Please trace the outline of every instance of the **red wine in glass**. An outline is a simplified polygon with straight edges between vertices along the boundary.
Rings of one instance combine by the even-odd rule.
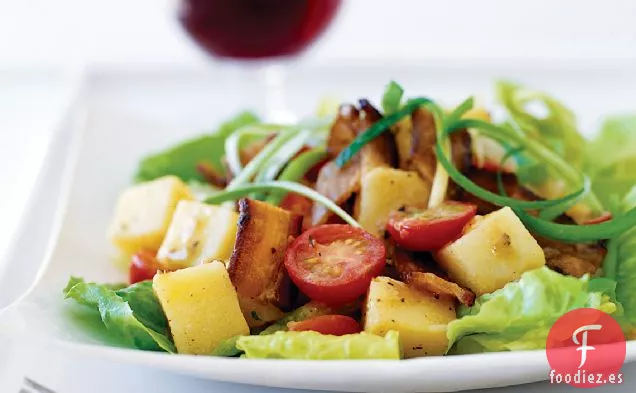
[[[179,18],[186,31],[210,54],[222,57],[238,59],[261,59],[294,55],[306,48],[326,29],[339,9],[341,0],[182,0],[179,14]]]

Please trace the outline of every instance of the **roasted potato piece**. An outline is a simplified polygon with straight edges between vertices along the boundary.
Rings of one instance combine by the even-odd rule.
[[[233,336],[249,334],[249,328],[240,310],[236,291],[231,282],[224,265],[220,262],[213,262],[208,264],[200,265],[172,272],[156,274],[153,280],[153,289],[166,315],[175,344],[179,353],[200,355],[209,355],[217,346],[220,342]]]
[[[174,270],[210,262],[214,260],[219,260],[226,262],[231,256],[236,236],[238,215],[234,210],[219,206],[210,205],[196,201],[187,201],[183,200],[178,203],[167,232],[157,254],[157,258],[161,266],[169,270]]]
[[[432,273],[418,272],[411,272],[406,275],[405,282],[411,287],[417,290],[426,292],[441,296],[442,295],[453,297],[463,304],[469,306],[473,306],[475,299],[475,294],[469,290],[465,289],[454,283],[444,279]]]
[[[267,203],[249,199],[242,199],[239,203],[239,211],[238,228],[234,248],[228,266],[229,276],[237,290],[242,311],[250,327],[256,327],[278,319],[283,315],[281,308],[289,304],[290,299],[284,298],[288,295],[289,283],[286,278],[283,262],[285,253],[290,237],[298,235],[299,228],[298,221],[290,212]]]
[[[108,231],[108,237],[124,254],[137,252],[140,248],[152,251],[158,250],[168,229],[177,205],[180,200],[193,200],[194,196],[185,183],[176,176],[165,176],[154,180],[134,185],[125,190],[119,197],[113,218]]]
[[[379,237],[383,236],[390,212],[404,206],[427,207],[430,191],[430,184],[419,177],[416,173],[390,168],[379,167],[374,169],[363,178],[359,196],[358,195],[359,204],[354,214],[363,228],[373,234]]]
[[[442,248],[435,254],[435,258],[441,267],[448,273],[451,280],[472,291],[478,296],[489,293],[501,288],[509,282],[516,280],[525,272],[545,265],[545,256],[541,248],[519,219],[509,207],[505,207],[469,224],[470,228],[458,239]]]
[[[454,301],[451,297],[437,296],[411,288],[404,283],[385,277],[375,277],[370,285],[366,302],[364,316],[364,330],[372,334],[383,335],[390,330],[395,330],[399,332],[403,353],[406,358],[410,358],[431,355],[441,355],[446,351],[448,343],[446,335],[447,324],[456,318]]]
[[[329,198],[339,205],[346,203],[352,195],[360,190],[360,165],[359,156],[356,156],[348,163],[343,168],[339,168],[334,161],[330,161],[323,166],[320,170],[316,184],[316,190]],[[312,221],[313,225],[317,225],[326,223],[332,214],[327,208],[320,204],[314,204],[312,208]]]

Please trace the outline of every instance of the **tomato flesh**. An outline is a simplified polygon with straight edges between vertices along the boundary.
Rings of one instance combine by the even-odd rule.
[[[132,256],[129,271],[129,278],[130,284],[152,279],[159,269],[161,268],[155,257],[155,253],[146,250],[142,250]]]
[[[306,320],[297,322],[291,322],[287,324],[290,331],[314,331],[322,334],[339,336],[358,333],[362,331],[359,323],[354,319],[350,317],[342,315],[323,315]]]
[[[473,204],[451,201],[447,201],[431,209],[408,209],[391,213],[386,229],[397,244],[404,249],[415,251],[435,251],[461,236],[463,227],[476,215],[477,207]]]
[[[300,290],[313,300],[335,305],[339,305],[355,300],[367,290],[371,280],[383,271],[386,261],[386,251],[382,241],[364,230],[349,225],[333,224],[327,224],[314,227],[304,232],[288,247],[285,257],[285,265],[290,277]]]

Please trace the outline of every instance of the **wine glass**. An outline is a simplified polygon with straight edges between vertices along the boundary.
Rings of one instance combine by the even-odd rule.
[[[256,93],[253,88],[243,94],[246,100],[255,93],[261,97],[267,113],[272,121],[279,122],[294,121],[294,116],[286,109],[284,91],[285,72],[283,63],[304,51],[325,31],[340,8],[341,0],[179,0],[179,20],[184,28],[199,45],[210,54],[226,61],[230,60],[242,62],[241,78],[255,79],[262,91]],[[244,81],[237,86],[252,86]]]

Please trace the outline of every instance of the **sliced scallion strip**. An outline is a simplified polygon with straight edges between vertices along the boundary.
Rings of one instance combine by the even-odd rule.
[[[619,217],[615,217],[608,221],[596,224],[584,225],[576,225],[560,224],[544,220],[540,218],[532,216],[520,209],[514,209],[516,213],[528,229],[532,232],[552,239],[570,243],[592,242],[616,237],[634,226],[636,222],[636,207]]]
[[[409,115],[415,111],[418,107],[425,106],[430,110],[437,119],[442,119],[444,115],[442,110],[431,99],[421,97],[410,100],[399,110],[379,120],[369,127],[367,131],[357,136],[351,144],[341,151],[341,153],[337,156],[335,161],[338,167],[343,167],[349,161],[367,144],[388,130],[392,126],[400,121],[404,117]]]
[[[449,133],[457,129],[472,128],[477,129],[480,133],[497,141],[505,146],[508,145],[523,146],[528,153],[559,173],[567,184],[574,189],[581,186],[575,194],[579,195],[580,192],[585,192],[584,188],[585,182],[584,176],[578,171],[566,162],[563,158],[540,143],[529,138],[524,135],[519,133],[512,128],[502,127],[477,119],[462,119],[447,127],[451,129]],[[603,211],[602,206],[594,194],[590,191],[584,198],[586,203],[594,210]],[[572,193],[564,198],[572,197]],[[564,202],[562,199],[554,199]]]
[[[293,192],[311,199],[315,202],[323,205],[350,225],[360,227],[356,220],[345,211],[327,197],[308,187],[301,184],[288,181],[272,181],[268,182],[239,185],[230,190],[226,189],[206,199],[204,202],[210,204],[219,204],[228,201],[236,200],[255,192],[266,192],[274,190],[280,190],[289,192]]]
[[[442,138],[438,138],[436,145],[436,152],[438,161],[442,164],[454,182],[467,191],[479,198],[499,206],[510,206],[511,208],[528,209],[540,209],[561,204],[578,197],[584,190],[583,188],[573,193],[559,199],[538,201],[524,201],[497,194],[487,190],[481,187],[457,170],[444,153],[442,142],[449,137],[452,133],[461,129],[472,128],[477,128],[485,135],[490,137],[505,145],[513,143],[522,146],[530,151],[527,141],[520,140],[515,136],[510,140],[506,139],[512,134],[494,125],[479,120],[469,119],[462,119],[446,127]]]
[[[258,125],[251,125],[238,129],[227,138],[225,142],[225,151],[228,167],[234,176],[238,175],[243,169],[240,157],[240,151],[243,140],[249,137],[264,137],[285,128],[285,126],[273,124],[260,124]]]
[[[282,169],[302,148],[305,144],[308,138],[311,136],[312,132],[308,130],[304,130],[297,133],[275,152],[266,163],[264,163],[261,169],[256,176],[255,181],[258,182],[270,181],[275,179]]]
[[[255,176],[264,163],[268,161],[278,150],[282,146],[292,138],[295,134],[294,130],[283,130],[253,158],[246,166],[230,183],[225,190],[231,190],[248,182]]]
[[[290,161],[278,178],[278,180],[296,182],[303,178],[304,175],[313,167],[321,161],[328,157],[328,154],[324,148],[314,148],[314,149],[304,152],[294,159]],[[277,205],[283,200],[287,193],[275,190],[273,190],[269,195],[265,202]]]

